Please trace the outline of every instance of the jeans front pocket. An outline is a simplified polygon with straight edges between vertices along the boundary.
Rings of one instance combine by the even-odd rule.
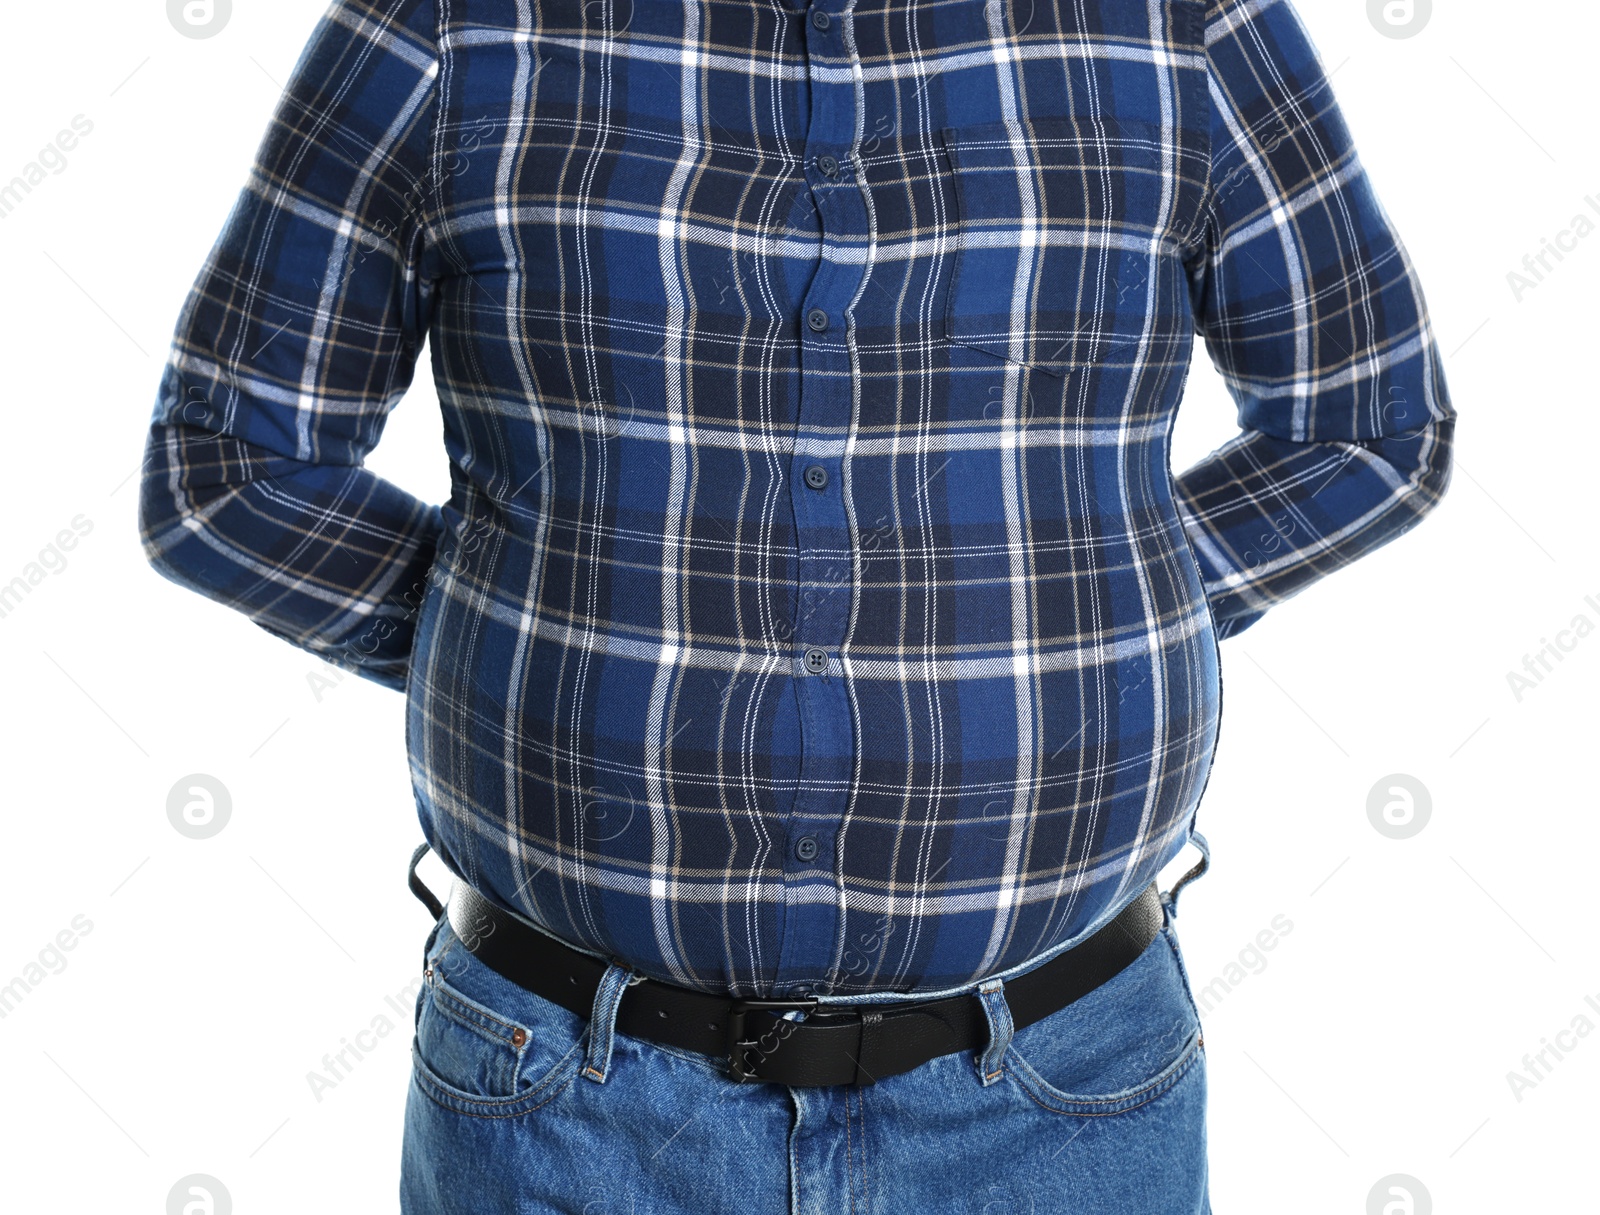
[[[512,983],[472,956],[445,921],[428,956],[426,981],[418,1000],[413,1072],[416,1085],[436,1103],[455,1112],[480,1117],[517,1117],[539,1108],[557,1097],[575,1077],[582,1059],[587,1022],[566,1009]]]
[[[1147,1105],[1168,1094],[1201,1061],[1203,1048],[1199,1021],[1169,924],[1163,929],[1132,964],[1086,997],[1016,1032],[1007,1051],[1005,1067],[1012,1080],[1036,1103],[1058,1114],[1086,1117],[1118,1114]]]
[[[942,129],[940,137],[954,182],[959,243],[946,297],[945,336],[952,342],[1062,377],[1079,367],[1109,363],[1110,356],[1145,341],[1155,353],[1169,353],[1187,338],[1178,286],[1183,277],[1175,236],[1199,201],[1180,148],[1165,141],[1159,125],[1123,118],[1094,121],[1038,116],[1032,120]]]

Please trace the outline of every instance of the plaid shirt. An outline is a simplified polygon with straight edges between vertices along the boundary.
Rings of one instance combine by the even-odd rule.
[[[772,0],[335,0],[298,64],[244,189],[184,307],[152,420],[140,508],[144,551],[161,574],[240,611],[274,635],[408,695],[407,748],[425,835],[456,874],[551,933],[674,984],[763,997],[925,995],[1033,966],[1103,924],[1181,850],[1209,775],[1222,710],[1218,639],[1414,525],[1448,486],[1453,415],[1418,279],[1364,172],[1314,47],[1288,0],[1169,0],[1060,6],[1016,0]],[[435,507],[363,468],[428,341],[453,492]],[[1237,402],[1240,434],[1175,476],[1168,443],[1198,333]]]

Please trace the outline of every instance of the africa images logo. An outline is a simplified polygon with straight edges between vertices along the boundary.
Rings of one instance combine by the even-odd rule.
[[[1422,781],[1409,773],[1392,773],[1378,780],[1370,789],[1367,800],[1367,813],[1374,830],[1391,839],[1408,839],[1420,833],[1428,823],[1432,812],[1431,794]]]
[[[225,1185],[214,1177],[204,1174],[191,1174],[178,1180],[169,1192],[166,1207],[168,1215],[231,1215],[232,1209],[231,1195]]]
[[[168,0],[167,11],[169,21],[177,32],[190,39],[206,39],[220,33],[231,18],[232,0]]]
[[[1368,0],[1368,16],[1370,24],[1382,35],[1392,39],[1406,39],[1421,33],[1430,20],[1432,8],[1431,0]]]
[[[1430,1193],[1418,1179],[1409,1175],[1396,1173],[1383,1177],[1372,1187],[1367,1200],[1367,1215],[1432,1215],[1432,1202]]]
[[[170,789],[166,805],[168,818],[174,829],[188,838],[198,840],[208,839],[220,833],[228,823],[232,809],[231,794],[222,780],[205,773],[193,773],[178,780]]]

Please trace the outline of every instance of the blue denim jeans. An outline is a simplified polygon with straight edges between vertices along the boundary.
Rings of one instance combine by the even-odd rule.
[[[1001,981],[980,985],[991,1033],[987,1050],[949,1054],[872,1085],[803,1088],[730,1082],[722,1060],[616,1033],[613,1016],[628,973],[615,966],[603,980],[588,1019],[516,986],[473,958],[442,916],[425,946],[429,979],[418,998],[413,1076],[406,1112],[400,1199],[404,1215],[923,1215],[1209,1215],[1205,1142],[1206,1080],[1199,1018],[1174,932],[1175,899],[1168,897],[1165,927],[1136,961],[1095,991],[1032,1025],[1013,1032]]]

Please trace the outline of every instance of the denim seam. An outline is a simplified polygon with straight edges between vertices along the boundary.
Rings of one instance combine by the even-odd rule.
[[[597,987],[588,1027],[589,1038],[582,1072],[585,1077],[598,1083],[604,1083],[610,1071],[617,1032],[615,1023],[621,1000],[628,987],[635,985],[634,972],[614,961],[609,964]]]
[[[577,1076],[572,1067],[574,1057],[583,1047],[580,1043],[574,1045],[540,1082],[527,1093],[507,1098],[491,1098],[472,1095],[447,1084],[435,1074],[418,1052],[414,1051],[413,1080],[427,1097],[442,1108],[465,1116],[489,1119],[516,1118],[535,1111],[552,1101],[564,1091]]]
[[[871,1212],[870,1195],[868,1191],[868,1161],[867,1157],[869,1140],[866,1130],[866,1105],[867,1093],[858,1087],[856,1095],[860,1132],[860,1175],[862,1206],[865,1211]],[[855,1207],[854,1191],[852,1187],[852,1212]]]
[[[1198,1027],[1201,1023],[1201,1016],[1193,995],[1191,982],[1173,931],[1169,922],[1162,931],[1180,975],[1186,1000],[1195,1018]]]
[[[1005,1073],[1005,1057],[1015,1033],[1014,1024],[1004,990],[1003,980],[991,977],[981,985],[978,995],[985,1012],[988,1035],[984,1048],[979,1053],[975,1062],[986,1086],[995,1082]],[[992,1070],[985,1070],[985,1064],[992,1061]]]
[[[850,1106],[850,1090],[847,1086],[843,1096],[846,1132],[845,1181],[850,1198],[850,1215],[855,1215],[855,1188],[851,1174],[854,1157],[854,1139]]]
[[[442,1013],[454,1023],[488,1038],[492,1043],[514,1049],[514,1032],[520,1028],[530,1041],[533,1035],[530,1028],[504,1019],[470,1003],[467,997],[436,980],[433,993]]]
[[[1191,1037],[1185,1051],[1160,1074],[1143,1087],[1118,1096],[1098,1097],[1074,1097],[1063,1094],[1057,1097],[1054,1089],[1018,1056],[1021,1067],[1012,1070],[1013,1079],[1034,1102],[1050,1112],[1066,1116],[1089,1117],[1113,1117],[1147,1105],[1162,1096],[1179,1082],[1201,1057],[1200,1035],[1198,1029]],[[1076,1107],[1097,1105],[1114,1106],[1119,1108],[1102,1110],[1056,1107],[1061,1106]]]
[[[473,1035],[491,1049],[509,1052],[513,1085],[521,1082],[521,1070],[527,1053],[536,1039],[532,1028],[511,1021],[457,989],[440,976],[439,964],[460,941],[453,941],[428,962],[433,975],[425,982],[421,995],[432,1002],[435,1013],[448,1023]],[[574,1057],[585,1048],[581,1033],[563,1055],[526,1091],[505,1097],[490,1097],[456,1088],[434,1071],[421,1054],[419,1033],[413,1038],[414,1074],[422,1090],[440,1106],[473,1117],[508,1117],[535,1110],[554,1095],[544,1097],[547,1090],[561,1082]],[[524,1104],[536,1102],[526,1109],[506,1114],[477,1112]],[[522,1047],[517,1047],[511,1034],[520,1029],[526,1037]]]

